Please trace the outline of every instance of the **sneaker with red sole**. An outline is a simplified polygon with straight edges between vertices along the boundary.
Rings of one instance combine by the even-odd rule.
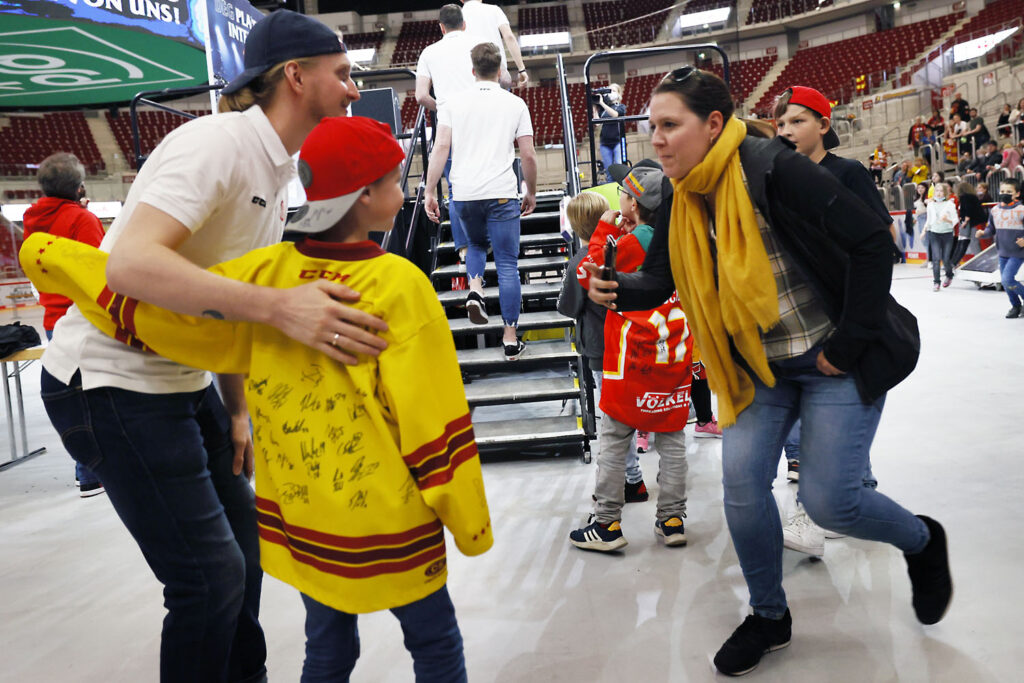
[[[722,432],[718,425],[717,420],[713,417],[710,422],[704,423],[697,422],[695,429],[695,437],[702,438],[722,438]]]

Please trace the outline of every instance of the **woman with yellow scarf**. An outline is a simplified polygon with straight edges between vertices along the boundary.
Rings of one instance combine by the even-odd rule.
[[[728,87],[715,75],[685,66],[670,73],[655,90],[651,105],[652,144],[672,186],[662,193],[673,198],[655,219],[655,234],[641,272],[617,275],[615,281],[591,280],[590,298],[609,307],[632,311],[658,304],[676,290],[719,400],[719,421],[724,428],[723,461],[724,503],[729,530],[750,592],[751,614],[717,652],[714,665],[724,674],[739,675],[754,669],[764,654],[790,644],[791,618],[782,584],[782,527],[772,488],[784,439],[798,417],[803,423],[801,498],[810,517],[821,526],[853,537],[888,542],[904,552],[913,590],[913,607],[921,623],[935,623],[943,617],[952,595],[944,529],[931,518],[914,515],[878,491],[862,487],[861,479],[887,392],[913,370],[920,347],[915,318],[888,295],[892,272],[891,239],[884,221],[817,164],[798,154],[788,140],[754,138],[734,115]]]

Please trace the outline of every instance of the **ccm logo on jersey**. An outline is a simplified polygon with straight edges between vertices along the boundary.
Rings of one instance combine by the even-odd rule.
[[[333,271],[326,270],[304,269],[299,272],[299,279],[324,279],[333,282],[343,282],[349,278],[351,274],[345,274]]]
[[[250,202],[264,208],[267,206],[265,199],[258,196],[253,196]]]
[[[653,413],[666,412],[689,404],[690,400],[690,385],[680,388],[672,392],[647,392],[642,396],[637,398],[637,407],[643,412],[649,412]]]

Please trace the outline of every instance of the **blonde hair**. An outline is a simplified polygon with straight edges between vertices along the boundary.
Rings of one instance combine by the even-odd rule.
[[[567,216],[573,230],[583,242],[589,242],[590,238],[595,230],[603,214],[611,208],[605,197],[597,193],[584,191],[573,198],[567,206]]]
[[[277,64],[234,93],[222,95],[218,103],[218,112],[223,113],[234,111],[240,112],[248,109],[254,105],[259,105],[265,109],[269,104],[277,90],[278,85],[285,79],[285,66],[291,62],[295,62],[302,68],[310,68],[319,56],[286,60]]]

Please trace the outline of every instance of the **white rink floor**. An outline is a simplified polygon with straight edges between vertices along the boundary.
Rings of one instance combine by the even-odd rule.
[[[956,592],[951,610],[940,625],[922,628],[914,619],[904,561],[895,548],[851,539],[829,541],[822,563],[786,550],[785,584],[794,618],[794,639],[790,648],[766,657],[748,680],[786,682],[948,681],[969,683],[1021,680],[1020,612],[1024,601],[1024,536],[1019,531],[1024,512],[1024,445],[1021,441],[1021,383],[1024,374],[1024,320],[1005,320],[1006,295],[957,282],[937,295],[931,291],[930,274],[916,266],[899,266],[893,294],[919,316],[923,342],[919,369],[890,395],[872,453],[880,489],[913,510],[942,520],[949,534]],[[719,440],[699,440],[691,443],[688,547],[667,550],[652,533],[654,502],[627,506],[623,526],[630,544],[621,555],[589,554],[569,546],[565,536],[588,512],[594,468],[568,458],[486,464],[485,474],[497,545],[480,558],[464,558],[450,545],[450,587],[465,640],[470,681],[543,682],[712,681],[711,656],[746,613],[746,592],[724,522],[721,500]],[[38,365],[25,378],[31,445],[46,445],[47,454],[0,473],[0,680],[22,683],[156,681],[162,607],[160,588],[104,496],[82,501],[74,488],[71,463],[51,430],[38,397]],[[264,583],[262,619],[267,635],[271,681],[297,682],[303,654],[303,609],[296,591],[268,577]],[[362,656],[352,680],[383,683],[412,681],[411,662],[402,645],[398,624],[387,612],[361,618]],[[655,490],[656,454],[642,456],[648,486]],[[777,494],[788,507],[795,488],[779,479]]]

